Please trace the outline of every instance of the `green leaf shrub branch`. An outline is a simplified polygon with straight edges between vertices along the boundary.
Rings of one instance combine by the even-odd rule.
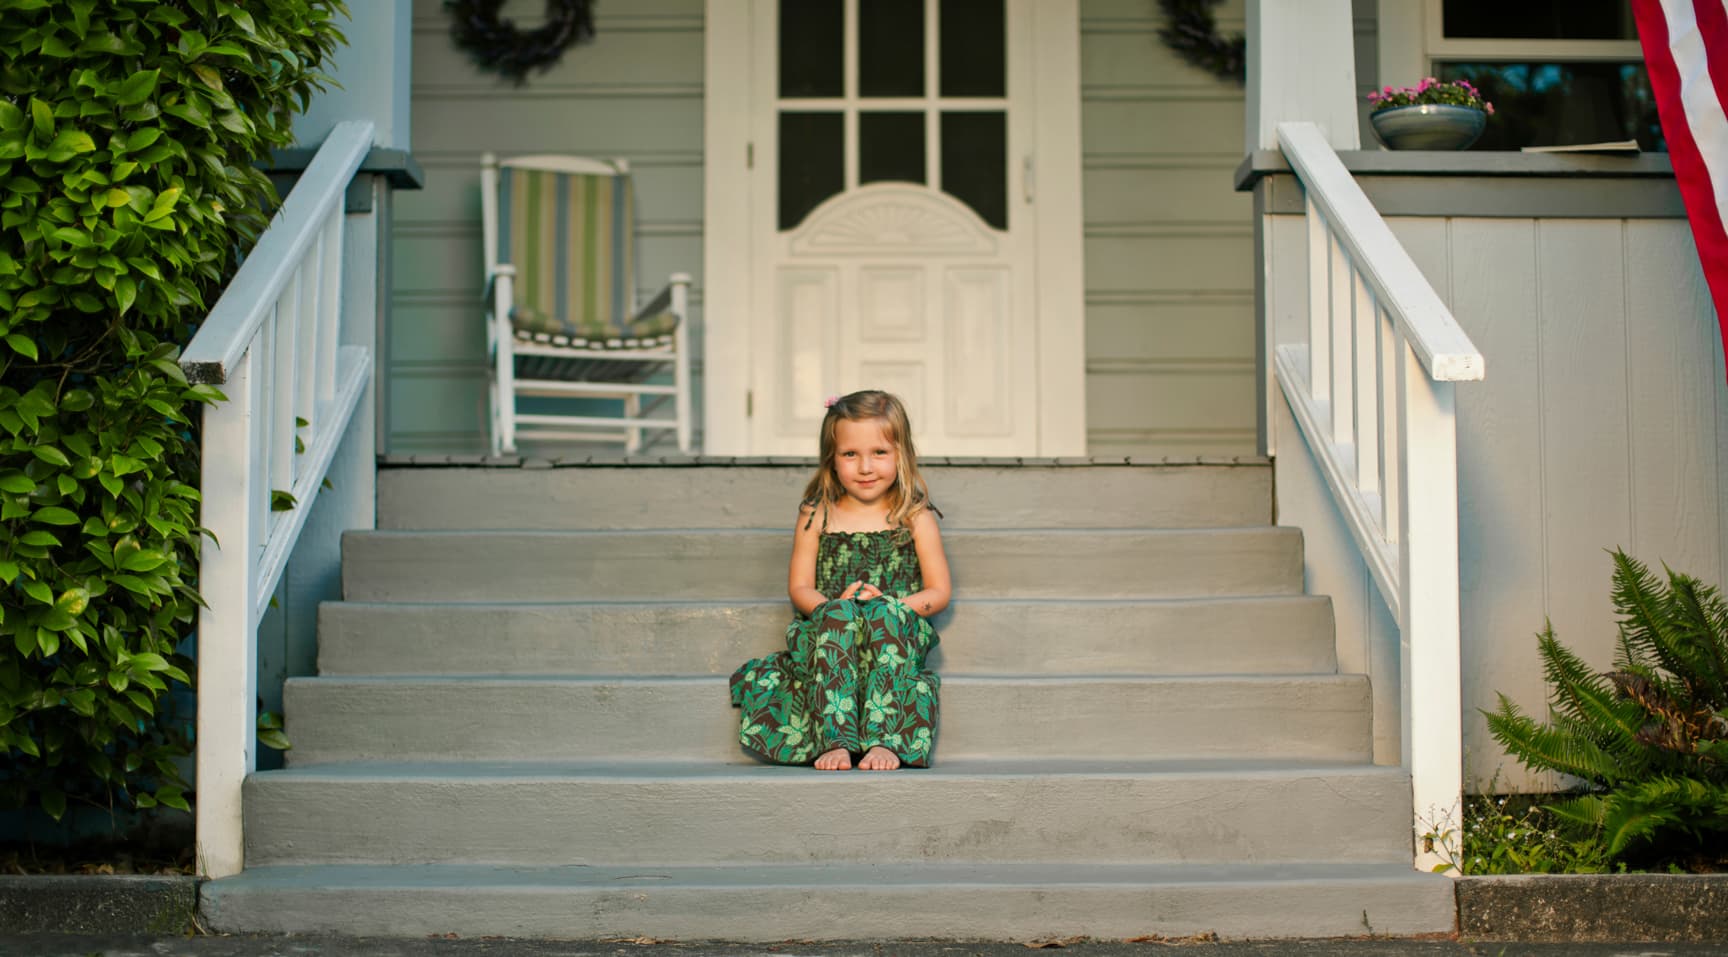
[[[172,688],[190,685],[192,662],[179,650],[197,621],[198,405],[224,398],[215,387],[188,385],[175,360],[266,223],[278,197],[253,162],[291,140],[290,119],[328,79],[318,69],[342,41],[334,17],[347,11],[341,0],[274,0],[267,4],[202,0],[0,0],[0,755],[0,806],[38,807],[58,819],[72,802],[108,808],[188,807],[188,788],[178,769],[190,746],[184,716],[174,714]]]

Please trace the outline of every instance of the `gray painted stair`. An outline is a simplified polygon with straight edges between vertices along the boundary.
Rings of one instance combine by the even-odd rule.
[[[814,462],[810,465],[724,468],[396,469],[379,474],[379,527],[383,529],[432,530],[546,529],[566,530],[741,527],[789,529]],[[1045,525],[1058,513],[1067,528],[1266,526],[1272,518],[1271,470],[1262,463],[1244,466],[1188,466],[1156,467],[1030,465],[1015,468],[931,467],[923,470],[946,529],[1027,528]],[[701,495],[691,495],[692,476],[701,476]]]
[[[784,595],[791,534],[783,530],[714,530],[391,532],[348,532],[343,539],[345,598],[364,601],[552,601],[590,598],[650,600],[663,597],[673,582],[678,596],[687,599],[777,598]],[[1147,529],[957,531],[942,536],[957,593],[968,598],[1137,598],[1300,594],[1303,579],[1300,531],[1291,527],[1177,530]]]
[[[330,765],[253,775],[245,785],[246,860],[250,865],[515,863],[523,865],[881,863],[926,861],[1116,863],[1342,860],[1389,863],[1409,860],[1409,778],[1398,770],[1357,763],[1042,761],[949,759],[930,770],[820,774],[806,768],[641,761]],[[1292,822],[1292,808],[1324,827]],[[320,814],[304,813],[323,801],[330,807]]]
[[[780,649],[792,609],[784,597],[720,603],[713,601],[478,603],[346,601],[324,604],[319,617],[319,673],[324,675],[469,674],[475,671],[474,648],[485,648],[485,667],[490,674],[663,674],[674,660],[682,673],[726,675],[742,661]],[[1324,597],[1298,596],[1260,598],[1039,600],[969,598],[935,618],[942,642],[930,659],[938,672],[998,674],[1328,674],[1336,669],[1331,603]]]
[[[722,678],[464,677],[364,677],[291,679],[285,691],[290,766],[357,761],[663,759],[744,763],[736,738],[737,719]],[[1025,758],[1119,758],[1280,756],[1328,761],[1367,761],[1371,755],[1368,682],[1358,675],[1195,677],[980,677],[950,674],[942,679],[939,759],[1010,754]],[[1040,715],[1040,720],[1002,723],[1002,715]]]
[[[929,469],[959,598],[936,622],[944,641],[931,660],[943,677],[941,730],[934,769],[831,774],[755,763],[738,750],[723,678],[742,660],[777,649],[790,614],[783,592],[792,510],[809,466],[387,470],[380,475],[379,529],[344,538],[344,600],[321,608],[319,674],[288,683],[289,768],[249,776],[245,786],[246,872],[203,885],[204,915],[215,930],[768,940],[859,937],[879,913],[896,913],[894,934],[951,938],[1218,933],[1234,937],[1436,932],[1453,928],[1450,882],[1412,871],[1408,774],[1370,763],[1371,692],[1363,676],[1337,674],[1330,601],[1304,594],[1300,535],[1270,525],[1270,472],[1265,466],[1072,467],[1041,463],[1020,468],[951,466]]]

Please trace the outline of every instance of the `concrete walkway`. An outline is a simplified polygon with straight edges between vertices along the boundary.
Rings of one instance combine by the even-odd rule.
[[[760,957],[1022,957],[1043,953],[1056,957],[1336,957],[1698,957],[1728,954],[1728,942],[1705,944],[1545,944],[1412,940],[1278,941],[1216,943],[1084,941],[1039,950],[1028,944],[995,942],[864,942],[832,944],[745,945],[513,940],[507,939],[380,939],[303,936],[110,937],[62,935],[0,936],[0,954],[36,957],[380,957]]]

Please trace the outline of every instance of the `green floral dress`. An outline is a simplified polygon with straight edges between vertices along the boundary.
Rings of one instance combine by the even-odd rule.
[[[865,601],[833,599],[794,619],[786,631],[787,650],[745,662],[730,678],[731,703],[742,708],[740,738],[743,748],[778,764],[807,764],[837,746],[857,754],[879,745],[896,753],[907,766],[928,767],[934,741],[938,711],[939,676],[925,669],[925,656],[940,641],[934,627],[898,599],[922,590],[920,566],[909,530],[850,533],[821,531],[817,559],[817,591],[838,596],[850,582],[861,580],[880,588],[884,597]]]

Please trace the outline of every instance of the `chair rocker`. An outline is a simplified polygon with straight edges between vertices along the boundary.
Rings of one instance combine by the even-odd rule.
[[[622,440],[628,453],[639,452],[647,430],[674,430],[679,452],[689,454],[692,432],[688,337],[689,274],[678,273],[642,308],[635,307],[633,192],[626,162],[546,155],[499,160],[490,152],[483,157],[482,190],[492,442],[493,454],[515,453],[518,440]],[[622,415],[524,413],[517,408],[519,397],[622,400]],[[671,400],[672,417],[651,414]]]

